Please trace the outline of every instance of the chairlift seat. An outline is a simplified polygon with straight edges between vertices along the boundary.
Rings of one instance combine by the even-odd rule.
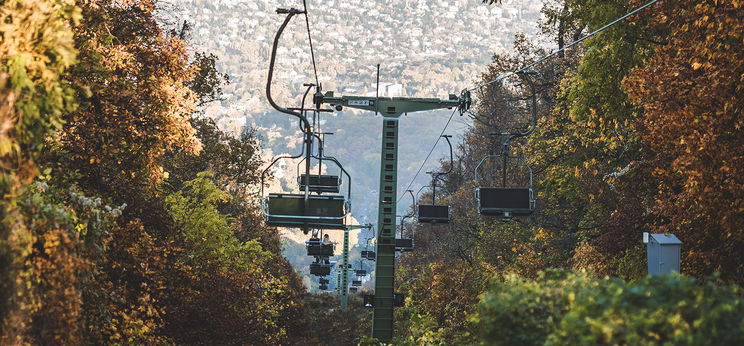
[[[413,250],[413,239],[403,238],[401,239],[395,239],[395,250],[397,251],[408,252]]]
[[[365,276],[367,275],[367,271],[362,269],[360,270],[355,270],[356,277],[357,276]]]
[[[320,276],[325,276],[330,275],[333,264],[317,263],[311,263],[310,266],[310,273],[311,275]]]
[[[450,207],[447,205],[418,205],[418,222],[423,223],[449,223],[450,219]]]
[[[352,286],[355,287],[360,287],[361,285],[361,280],[353,280],[352,282]]]
[[[309,175],[309,180],[307,174],[301,174],[298,178],[299,189],[305,191],[306,184],[310,192],[323,193],[339,193],[342,182],[341,177],[334,175]],[[309,181],[309,185],[307,185],[308,179]]]
[[[311,239],[306,241],[307,255],[310,256],[334,256],[335,244],[331,242],[325,242],[319,239]]]
[[[364,259],[372,261],[375,261],[376,255],[376,254],[374,251],[364,250],[362,251],[361,252],[361,257]]]
[[[506,212],[514,215],[529,215],[535,210],[535,201],[532,188],[514,188],[492,187],[483,187],[481,188],[476,188],[476,196],[479,213],[485,215],[504,215]]]
[[[264,204],[264,209],[267,225],[279,227],[303,227],[321,229],[345,229],[346,204],[345,197],[340,195],[312,195],[308,196],[308,207],[305,211],[305,194],[270,194]]]
[[[329,279],[321,278],[318,280],[319,284],[327,284],[331,281]]]
[[[349,290],[351,293],[356,293],[358,290],[358,288],[356,287],[350,287]]]
[[[321,284],[320,286],[319,284],[319,289],[322,290],[328,290],[328,286],[325,284]]]

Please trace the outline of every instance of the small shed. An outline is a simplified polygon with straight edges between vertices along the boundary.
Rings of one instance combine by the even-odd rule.
[[[669,274],[673,271],[680,272],[680,254],[682,242],[673,234],[649,234],[647,245],[648,269],[648,274],[654,276]]]

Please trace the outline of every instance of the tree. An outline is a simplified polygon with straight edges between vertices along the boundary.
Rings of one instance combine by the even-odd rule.
[[[704,276],[718,270],[726,280],[744,284],[744,255],[740,250],[744,245],[744,159],[741,154],[744,150],[744,120],[742,116],[743,99],[741,77],[744,73],[744,50],[742,46],[744,27],[741,17],[741,3],[736,1],[721,1],[713,3],[693,1],[664,3],[649,25],[651,30],[657,27],[668,27],[671,32],[665,44],[657,47],[647,65],[636,69],[625,79],[624,84],[634,102],[643,107],[644,117],[634,125],[647,145],[649,164],[644,172],[659,185],[649,206],[654,219],[651,225],[655,232],[674,232],[684,243],[682,263],[682,271],[691,275]]]

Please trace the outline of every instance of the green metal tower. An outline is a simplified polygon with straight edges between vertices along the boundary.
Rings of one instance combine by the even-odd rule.
[[[349,236],[350,230],[357,229],[368,229],[372,227],[371,223],[363,225],[347,225],[344,230],[343,244],[342,259],[342,263],[339,268],[339,273],[337,285],[337,290],[339,293],[341,307],[345,309],[348,305],[348,274],[351,268],[349,261]]]
[[[346,107],[378,112],[383,116],[383,121],[378,208],[377,249],[374,308],[373,313],[372,336],[382,342],[390,342],[393,335],[393,308],[395,261],[395,241],[397,194],[398,129],[399,117],[403,114],[421,111],[449,108],[456,108],[462,112],[468,109],[471,102],[469,93],[465,92],[459,97],[451,94],[448,100],[433,98],[407,98],[401,97],[389,98],[354,96],[335,96],[332,90],[324,94],[319,91],[314,95],[314,102],[319,109],[322,104],[329,104],[339,111]]]

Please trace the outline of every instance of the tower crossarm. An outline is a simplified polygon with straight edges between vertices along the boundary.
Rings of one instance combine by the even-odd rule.
[[[468,91],[459,96],[450,94],[448,99],[428,98],[388,97],[360,96],[336,96],[333,91],[328,91],[324,93],[318,92],[314,95],[315,104],[318,108],[323,104],[328,104],[334,107],[339,111],[346,107],[369,111],[378,112],[385,117],[398,117],[403,114],[421,111],[441,109],[447,108],[450,109],[456,108],[462,112],[466,111],[470,106],[470,96]]]

